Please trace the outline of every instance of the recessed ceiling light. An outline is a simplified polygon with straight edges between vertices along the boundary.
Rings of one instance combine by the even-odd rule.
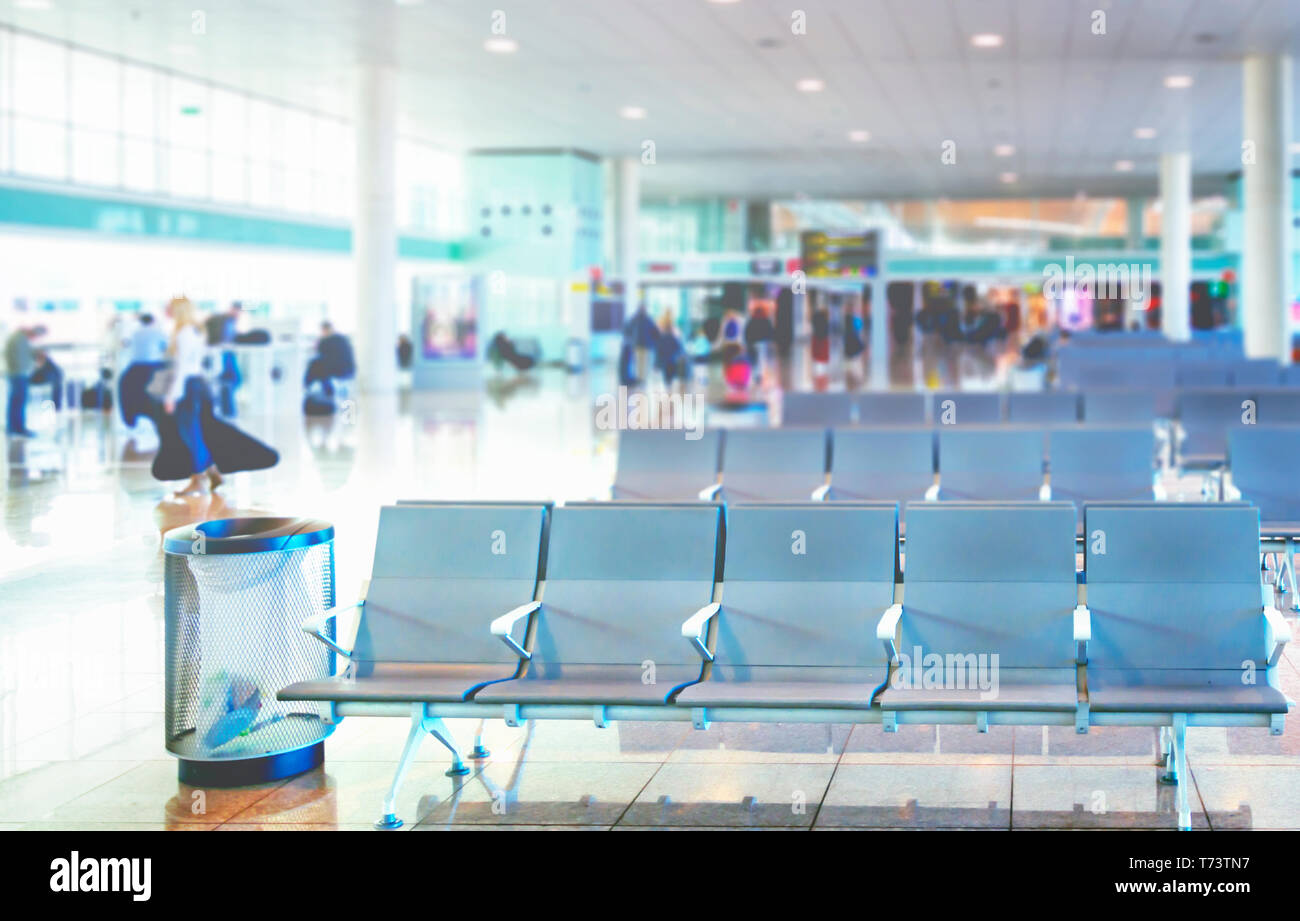
[[[1134,168],[1134,163],[1130,160],[1119,160],[1114,163],[1115,172],[1131,172]]]
[[[999,144],[995,146],[994,151],[995,156],[1002,157],[1009,157],[1015,155],[1015,146],[1008,144]]]
[[[994,48],[1001,47],[1003,43],[1003,36],[995,33],[978,33],[971,36],[970,41],[973,47],[982,48]]]
[[[1182,74],[1176,74],[1172,75],[1167,75],[1164,79],[1164,87],[1172,89],[1185,89],[1191,87],[1194,81],[1190,75]]]
[[[635,120],[643,119],[647,117],[647,112],[645,108],[638,106],[625,106],[619,109],[620,116],[626,119]]]
[[[487,39],[484,43],[484,47],[488,52],[503,54],[514,53],[518,48],[518,44],[515,40],[504,37],[495,37]]]
[[[809,93],[823,91],[825,84],[821,79],[815,78],[803,78],[796,83],[796,87],[799,91]]]
[[[1134,137],[1138,139],[1149,140],[1154,138],[1158,135],[1156,129],[1149,127],[1139,127],[1134,129]]]
[[[1013,172],[1004,172],[1000,174],[999,179],[1003,184],[1014,184],[1018,179],[1017,174]]]
[[[857,143],[864,143],[870,140],[871,135],[867,130],[861,129],[850,130],[848,137],[850,141]]]

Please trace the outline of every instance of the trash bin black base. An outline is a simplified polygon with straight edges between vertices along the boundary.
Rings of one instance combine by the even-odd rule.
[[[257,758],[205,761],[178,759],[178,780],[191,786],[224,788],[252,785],[292,777],[315,768],[324,763],[324,740],[312,745],[286,752]]]

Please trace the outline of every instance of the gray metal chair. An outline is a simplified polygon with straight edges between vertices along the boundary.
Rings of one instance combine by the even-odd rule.
[[[930,419],[933,424],[948,426],[952,425],[997,424],[1003,422],[1002,394],[995,392],[938,391],[934,393],[932,398]]]
[[[1095,504],[1085,507],[1086,575],[1088,590],[1086,677],[1091,722],[1161,726],[1167,779],[1178,783],[1178,826],[1190,829],[1185,740],[1188,725],[1264,726],[1281,735],[1289,702],[1279,688],[1275,667],[1291,631],[1279,613],[1262,596],[1259,574],[1259,512],[1244,504],[1134,503],[1122,505]]]
[[[783,428],[779,429],[737,429],[729,431],[723,456],[722,493],[725,501],[801,501],[809,499],[814,492],[825,485],[828,449],[827,430],[820,428]]]
[[[1237,427],[1229,431],[1227,461],[1230,473],[1230,488],[1259,509],[1261,537],[1281,544],[1265,552],[1269,557],[1280,552],[1283,561],[1279,567],[1279,588],[1287,587],[1292,595],[1292,610],[1300,610],[1300,591],[1296,584],[1296,556],[1300,546],[1300,494],[1295,486],[1296,458],[1300,456],[1300,425],[1261,425]]]
[[[871,392],[858,394],[856,401],[856,421],[862,425],[923,425],[927,423],[927,394],[920,392]]]
[[[933,723],[972,722],[985,732],[990,723],[1072,724],[1086,732],[1086,708],[1079,706],[1074,618],[1077,602],[1075,558],[1075,509],[1068,503],[924,503],[910,506],[904,564],[905,600],[881,621],[877,632],[893,661],[888,686],[876,697],[887,732],[902,722]]]
[[[781,426],[807,426],[818,425],[822,426],[845,425],[852,421],[854,410],[854,395],[846,392],[787,392],[782,395],[782,407]]]
[[[687,436],[691,433],[675,430],[645,430],[620,431],[616,474],[611,494],[613,499],[672,501],[712,498],[716,490],[724,433],[719,430],[704,430],[696,440]]]
[[[510,725],[533,716],[571,718],[580,713],[600,725],[628,716],[608,714],[605,708],[664,707],[678,690],[701,679],[701,663],[681,640],[680,625],[691,615],[713,603],[714,583],[719,574],[722,508],[711,504],[644,504],[610,503],[570,503],[552,512],[546,582],[527,653],[525,671],[514,680],[488,685],[475,694],[475,703],[505,704],[504,715]],[[492,626],[503,638],[511,624],[503,619]]]
[[[953,426],[939,426],[938,434],[939,497],[944,500],[1033,500],[1041,497],[1044,483],[1043,468],[1045,433],[1043,429],[1006,427],[969,429]]]
[[[1119,428],[1081,426],[1049,430],[1050,494],[1052,499],[1070,501],[1080,506],[1083,502],[1152,499],[1155,485],[1155,445],[1152,430],[1148,425]]]
[[[1156,398],[1154,392],[1141,390],[1090,390],[1083,395],[1083,422],[1091,424],[1152,424],[1157,419]]]
[[[924,499],[934,485],[934,431],[928,428],[836,428],[832,434],[831,461],[831,482],[826,498],[836,501],[881,501],[902,502]]]
[[[792,709],[800,720],[836,721],[835,710],[870,710],[872,697],[885,681],[889,664],[873,634],[875,623],[893,602],[897,564],[897,507],[892,504],[806,504],[772,506],[735,505],[728,510],[724,593],[720,607],[683,625],[682,632],[711,665],[708,679],[683,689],[676,697],[676,705],[692,708],[696,728],[706,728],[709,720],[789,720]]]
[[[1014,392],[1007,395],[1007,420],[1013,424],[1034,424],[1038,425],[1073,424],[1079,420],[1080,398],[1078,393],[1070,391],[1048,391],[1044,392]]]
[[[392,829],[402,824],[393,812],[397,791],[426,733],[434,736],[452,752],[451,775],[468,774],[451,733],[429,705],[465,703],[481,688],[516,677],[521,661],[488,632],[494,620],[508,613],[521,625],[538,606],[536,599],[549,505],[489,502],[404,504],[381,509],[372,573],[364,600],[343,604],[305,622],[304,629],[350,662],[347,670],[333,678],[292,684],[277,693],[279,700],[329,701],[337,712],[352,706],[352,713],[411,714],[411,730],[377,826]],[[333,638],[326,625],[354,607],[360,614],[354,642]],[[510,638],[518,646],[524,635],[523,627]],[[486,756],[480,740],[476,740],[476,756]]]

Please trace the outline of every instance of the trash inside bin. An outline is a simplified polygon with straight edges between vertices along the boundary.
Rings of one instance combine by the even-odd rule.
[[[167,750],[179,759],[179,779],[195,785],[228,786],[261,782],[295,775],[322,763],[324,740],[332,730],[326,705],[276,700],[278,689],[305,676],[326,678],[335,670],[332,652],[300,631],[301,621],[334,605],[333,527],[325,521],[299,518],[238,518],[205,522],[171,530],[164,536],[165,568],[166,687],[165,724]]]

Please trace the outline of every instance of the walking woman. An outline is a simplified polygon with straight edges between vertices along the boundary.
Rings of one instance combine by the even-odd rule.
[[[213,413],[212,396],[204,371],[204,361],[207,354],[207,338],[198,310],[188,298],[180,297],[170,301],[167,311],[174,321],[174,330],[169,344],[170,378],[161,396],[161,411],[153,417],[159,429],[160,447],[152,466],[153,475],[160,480],[176,480],[188,476],[188,482],[175,494],[180,496],[202,492],[205,477],[212,491],[220,485],[225,473],[272,468],[279,460],[277,452],[231,425],[216,418]]]
[[[172,377],[164,398],[164,411],[174,418],[178,435],[189,453],[191,461],[189,482],[175,494],[184,495],[200,492],[205,473],[214,491],[222,481],[204,437],[203,415],[211,410],[211,394],[203,372],[203,361],[206,354],[207,340],[202,321],[193,303],[186,297],[171,300],[169,310],[174,322],[174,330],[167,351],[172,363]]]

